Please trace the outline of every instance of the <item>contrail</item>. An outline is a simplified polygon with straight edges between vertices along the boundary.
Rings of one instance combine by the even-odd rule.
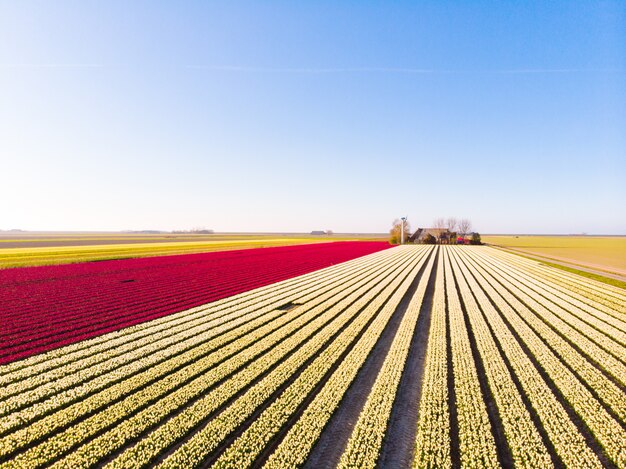
[[[262,67],[234,66],[213,66],[191,65],[186,68],[194,69],[215,71],[238,72],[292,73],[314,74],[333,73],[395,73],[422,74],[437,73],[436,70],[429,69],[407,68],[368,67],[325,68],[316,67],[312,68],[284,68]]]
[[[223,72],[264,73],[321,74],[362,73],[416,74],[543,74],[594,73],[624,73],[626,70],[612,69],[555,68],[553,69],[543,68],[531,69],[482,69],[476,70],[412,68],[400,67],[348,67],[342,68],[336,67],[320,68],[316,67],[308,68],[301,67],[291,68],[265,67],[259,67],[224,65],[189,65],[185,68],[200,70]]]
[[[348,74],[352,73],[393,74],[439,74],[443,75],[468,74],[564,74],[587,73],[626,73],[626,70],[617,69],[553,68],[489,69],[441,69],[398,67],[264,67],[229,65],[187,65],[182,68],[193,70],[202,70],[218,72],[247,73],[306,74]],[[128,65],[108,65],[96,63],[12,63],[0,64],[0,69],[74,69],[115,68],[128,68]],[[177,66],[168,65],[163,68],[177,68]]]
[[[64,63],[14,63],[12,64],[0,64],[0,68],[9,69],[44,69],[67,68],[102,68],[106,65],[100,64]]]

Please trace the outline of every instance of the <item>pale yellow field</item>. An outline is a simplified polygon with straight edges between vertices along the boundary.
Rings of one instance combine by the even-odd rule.
[[[1,239],[6,245],[17,242],[24,245],[19,247],[4,247],[0,242],[0,268],[71,263],[112,259],[117,259],[230,250],[326,242],[349,240],[374,240],[374,237],[354,235],[313,236],[301,235],[289,236],[273,235],[211,235],[197,238],[193,241],[181,240],[180,237],[170,240],[150,238],[144,239],[149,242],[137,242],[139,237],[115,236],[100,237],[94,236],[83,236],[28,239],[11,240],[7,238]],[[63,241],[64,245],[36,247],[36,242]]]
[[[523,236],[482,236],[483,242],[493,245],[505,247],[517,251],[536,255],[551,259],[597,270],[626,276],[626,237],[563,236]]]

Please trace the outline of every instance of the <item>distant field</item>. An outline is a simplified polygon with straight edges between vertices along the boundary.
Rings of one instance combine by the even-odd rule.
[[[505,247],[522,252],[537,255],[555,260],[593,269],[626,276],[626,237],[561,236],[523,236],[483,236],[483,241],[489,244]]]
[[[227,234],[202,235],[182,234],[156,234],[156,235],[116,233],[77,234],[67,233],[6,233],[0,233],[0,268],[57,264],[166,255],[278,246],[350,240],[382,240],[378,235],[348,235],[316,236],[304,234]]]

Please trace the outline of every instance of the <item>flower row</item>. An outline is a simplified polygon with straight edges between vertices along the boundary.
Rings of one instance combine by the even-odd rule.
[[[436,276],[428,344],[426,354],[424,374],[422,379],[418,418],[414,461],[413,468],[451,468],[450,413],[448,406],[448,380],[447,347],[447,322],[443,260],[443,256],[439,254],[437,265]]]
[[[500,321],[495,310],[491,305],[490,300],[496,303],[502,313],[512,325],[519,337],[526,345],[531,353],[566,399],[569,404],[586,424],[600,444],[604,447],[607,454],[615,463],[619,467],[626,465],[626,432],[586,387],[581,382],[575,374],[566,367],[563,363],[545,343],[500,297],[495,291],[487,291],[490,297],[486,296],[473,278],[468,277],[469,284],[488,315],[494,318],[492,322],[498,325]],[[624,396],[619,400],[619,390],[615,389],[618,393],[615,397],[617,406],[622,406]],[[462,266],[463,270],[467,270],[466,266]],[[509,341],[514,340],[509,336]]]
[[[496,447],[478,375],[471,348],[469,333],[465,323],[464,314],[456,288],[455,280],[449,260],[449,249],[442,248],[441,253],[444,259],[444,268],[450,332],[450,345],[452,356],[452,371],[454,379],[454,386],[461,465],[471,467],[499,467]]]
[[[271,248],[159,257],[56,266],[10,269],[0,272],[0,282],[5,288],[0,304],[0,320],[5,326],[0,334],[0,363],[6,363],[38,353],[163,316],[219,299],[386,249],[390,245],[379,242],[336,242]]]
[[[376,468],[384,436],[386,432],[392,409],[410,348],[423,300],[434,262],[434,256],[430,256],[427,266],[421,277],[419,284],[409,303],[380,370],[350,437],[346,448],[340,460],[339,467],[346,468]]]
[[[102,352],[113,349],[119,350],[128,345],[132,345],[153,334],[176,330],[199,319],[205,320],[235,312],[258,301],[258,306],[265,306],[280,301],[282,305],[301,288],[308,288],[304,294],[314,292],[317,284],[321,281],[352,273],[357,269],[370,265],[372,261],[386,258],[390,252],[385,251],[374,254],[315,272],[219,300],[187,310],[77,343],[20,361],[3,366],[4,373],[0,378],[0,385],[16,382],[34,375],[38,376],[49,370],[54,370],[75,362],[90,364],[102,357]]]
[[[453,264],[457,274],[458,283],[487,373],[503,361],[496,346],[496,342],[500,347],[510,366],[541,423],[557,454],[567,467],[601,467],[600,462],[569,417],[565,408],[559,401],[516,339],[482,290],[476,285],[475,281],[463,263],[459,262],[458,257],[454,255]],[[515,463],[528,467],[552,467],[552,462],[536,428],[529,418],[528,412],[524,412],[526,419],[516,420],[509,425],[518,431],[525,427],[529,430],[528,434],[515,439],[507,438]],[[504,425],[513,416],[497,402]],[[520,395],[512,381],[505,389],[516,393],[515,400],[520,401]],[[508,373],[504,372],[499,374],[497,380],[501,382]]]
[[[373,318],[371,324],[364,330],[363,334],[342,361],[333,365],[333,360],[326,357],[338,357],[348,344],[354,341],[354,335],[343,333],[325,352],[325,357],[320,356],[301,376],[253,425],[255,429],[254,433],[245,432],[216,462],[223,467],[239,464],[250,465],[258,454],[247,455],[247,449],[251,443],[253,447],[262,447],[269,442],[267,433],[274,433],[285,424],[290,410],[295,408],[312,391],[320,377],[332,371],[332,373],[324,385],[307,406],[298,420],[293,424],[266,463],[267,467],[289,467],[302,464],[334,412],[342,401],[348,389],[378,340],[388,322],[425,261],[427,250],[413,250],[414,258],[410,265],[402,271],[395,271],[393,282],[374,298],[360,314],[357,319],[361,329]]]
[[[616,357],[624,353],[624,347],[611,341],[608,337],[592,327],[569,314],[564,305],[550,304],[546,302],[535,292],[519,281],[513,276],[503,273],[500,269],[496,269],[498,281],[506,284],[508,288],[526,304],[539,314],[541,318],[557,331],[574,342],[585,355],[592,358],[617,380],[626,385],[626,365]]]

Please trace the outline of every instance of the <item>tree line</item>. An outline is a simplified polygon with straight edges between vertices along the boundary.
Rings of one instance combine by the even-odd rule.
[[[458,219],[454,217],[438,218],[434,220],[432,228],[439,230],[447,230],[447,234],[448,242],[452,241],[456,242],[461,237],[464,241],[467,235],[471,233],[470,244],[474,244],[478,245],[482,244],[479,233],[472,233],[472,221],[466,218]],[[403,224],[401,219],[394,219],[390,233],[390,244],[400,244],[402,237],[402,231],[404,228],[404,242],[408,241],[411,229],[409,221],[405,220]],[[426,244],[435,244],[442,240],[438,240],[433,236],[428,234],[422,242]]]

